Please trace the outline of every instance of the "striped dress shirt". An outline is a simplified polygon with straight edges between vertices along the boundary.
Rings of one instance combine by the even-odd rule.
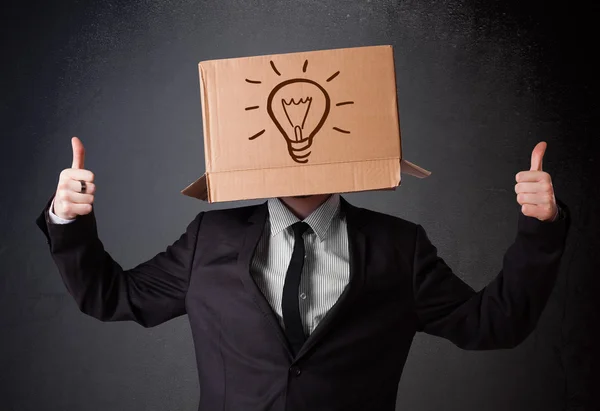
[[[349,282],[350,270],[348,239],[346,221],[340,209],[340,194],[334,194],[304,220],[311,227],[303,235],[306,253],[299,290],[300,313],[306,335],[312,333],[322,319],[336,302]],[[251,274],[255,282],[276,314],[280,324],[284,328],[282,312],[282,296],[286,273],[291,259],[294,245],[294,236],[291,226],[300,220],[278,199],[274,198],[268,200],[269,217],[266,223],[251,264]]]

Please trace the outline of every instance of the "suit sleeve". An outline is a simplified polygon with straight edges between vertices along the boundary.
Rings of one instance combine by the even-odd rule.
[[[103,321],[133,321],[145,327],[152,327],[171,319],[185,314],[185,298],[189,282],[198,233],[203,213],[198,214],[179,238],[162,252],[133,268],[125,270],[106,252],[102,243],[98,237],[94,211],[84,216],[79,216],[70,224],[53,224],[49,218],[49,207],[52,201],[52,197],[36,221],[37,225],[45,234],[51,255],[59,271],[67,290],[73,297],[82,312]]]
[[[515,347],[525,340],[534,329],[545,306],[555,283],[570,222],[570,215],[565,204],[558,202],[561,212],[558,219],[553,222],[543,222],[520,213],[516,238],[504,255],[502,267],[497,276],[485,287],[477,292],[455,275],[442,258],[437,255],[437,249],[429,240],[423,228],[419,225],[416,230],[413,278],[415,305],[418,322],[418,330],[447,339],[462,349],[483,350]]]

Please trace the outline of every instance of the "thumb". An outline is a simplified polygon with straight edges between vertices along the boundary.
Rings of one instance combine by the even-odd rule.
[[[542,141],[538,143],[535,147],[532,152],[531,159],[531,166],[530,171],[542,171],[543,156],[547,147],[547,143]]]
[[[74,136],[71,141],[72,143],[73,157],[72,168],[77,169],[84,169],[85,150],[83,145],[80,139]]]

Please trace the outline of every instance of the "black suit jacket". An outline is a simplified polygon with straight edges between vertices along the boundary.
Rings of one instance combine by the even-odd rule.
[[[50,225],[48,213],[51,198],[36,222],[47,237],[51,253],[66,286],[83,312],[102,321],[135,321],[146,328],[187,313],[194,339],[201,391],[199,411],[339,411],[353,410],[394,411],[399,380],[415,333],[421,331],[448,339],[462,349],[479,350],[515,347],[525,339],[535,327],[555,282],[569,224],[568,209],[559,202],[565,215],[555,222],[543,222],[520,214],[516,238],[505,254],[502,269],[491,283],[477,292],[456,276],[440,257],[421,226],[399,218],[355,207],[342,198],[342,210],[346,213],[351,258],[350,281],[339,300],[311,335],[297,356],[293,356],[285,336],[272,310],[250,275],[250,262],[269,213],[266,204],[199,213],[179,239],[163,252],[131,269],[125,270],[105,251],[97,235],[95,216],[93,212],[67,225]]]

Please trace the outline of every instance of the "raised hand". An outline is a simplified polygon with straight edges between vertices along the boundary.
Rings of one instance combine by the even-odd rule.
[[[65,219],[73,219],[80,215],[85,215],[91,213],[96,187],[94,183],[94,175],[91,171],[84,169],[85,151],[84,147],[80,139],[73,137],[71,141],[72,145],[73,155],[72,167],[64,169],[60,174],[58,185],[54,200],[54,208],[53,212],[59,217]],[[82,193],[82,186],[86,187]]]
[[[558,214],[558,209],[554,193],[551,176],[542,170],[543,157],[548,144],[542,141],[534,147],[531,157],[531,165],[530,170],[517,173],[516,178],[515,192],[517,193],[517,201],[521,206],[522,213],[527,216],[536,218],[542,221],[551,221],[555,220]]]

